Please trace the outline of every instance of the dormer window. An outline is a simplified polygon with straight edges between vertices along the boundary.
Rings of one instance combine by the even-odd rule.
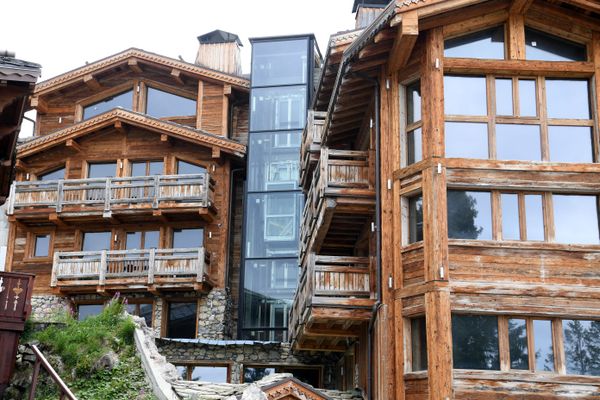
[[[557,61],[587,61],[587,55],[586,46],[581,44],[530,28],[525,27],[526,60]]]
[[[114,108],[120,107],[131,110],[133,102],[133,90],[127,90],[127,91],[116,94],[110,97],[105,98],[100,101],[89,105],[83,108],[83,120],[88,119],[103,113],[110,110]]]
[[[147,100],[146,113],[151,116],[156,118],[173,117],[192,116],[196,115],[196,101],[185,97],[160,90],[151,87],[147,87]]]
[[[505,48],[504,44],[505,40],[504,26],[499,26],[493,28],[446,40],[444,44],[444,57],[467,58],[490,59],[505,59]]]

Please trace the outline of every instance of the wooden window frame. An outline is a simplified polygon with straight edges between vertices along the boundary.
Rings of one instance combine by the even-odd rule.
[[[43,228],[35,229],[27,231],[27,236],[25,246],[25,253],[24,262],[33,262],[37,263],[46,262],[52,262],[54,254],[54,245],[56,229],[52,227],[47,228]],[[37,236],[41,236],[43,235],[49,235],[48,255],[39,257],[35,255],[35,251]]]
[[[106,98],[122,93],[132,90],[132,106],[131,110],[135,112],[139,112],[138,102],[139,94],[136,89],[140,82],[137,80],[132,80],[105,90],[76,102],[75,109],[75,115],[74,122],[78,123],[83,121],[83,116],[85,108]]]
[[[101,227],[96,229],[83,229],[85,230],[78,229],[75,233],[74,251],[83,251],[84,234],[88,233],[105,232],[110,232],[111,235],[110,240],[110,247],[107,251],[120,249],[120,243],[122,240],[121,236],[122,236],[121,232],[117,229],[102,229]],[[117,239],[115,242],[115,236],[116,235]]]
[[[196,118],[198,110],[198,103],[203,100],[198,99],[198,93],[181,88],[174,88],[167,84],[152,80],[144,79],[139,81],[140,89],[138,103],[138,111],[147,114],[148,88],[151,88],[194,101],[196,102],[196,111],[194,115],[176,116],[162,117],[158,119],[165,119],[163,120],[176,119],[184,117]],[[153,118],[158,118],[156,117],[149,116]]]
[[[162,338],[167,338],[167,332],[169,316],[169,303],[191,303],[196,302],[195,334],[193,338],[198,338],[198,324],[200,305],[200,298],[192,297],[188,298],[182,297],[175,297],[171,298],[163,298],[163,308],[161,320],[160,334]]]
[[[417,77],[409,82],[400,84],[399,96],[400,96],[399,100],[400,108],[399,112],[400,120],[400,144],[403,151],[401,151],[400,158],[401,167],[405,168],[411,165],[417,164],[422,160],[409,164],[409,147],[408,134],[417,130],[418,129],[423,129],[423,115],[421,109],[421,119],[408,124],[408,87],[418,82],[420,87],[422,82],[420,77]],[[422,142],[421,154],[424,155],[424,141]]]
[[[231,374],[233,363],[231,362],[219,362],[187,361],[174,361],[173,363],[176,367],[179,366],[187,368],[186,375],[186,380],[191,381],[193,370],[196,367],[223,367],[227,368],[227,376],[226,383],[231,383]]]
[[[161,175],[167,175],[167,170],[168,156],[163,157],[158,157],[136,158],[130,159],[128,158],[123,160],[123,176],[134,177],[132,174],[132,164],[137,163],[146,162],[145,172],[146,170],[146,176],[153,176],[151,175],[147,175],[149,171],[149,166],[151,162],[163,162],[163,169]]]
[[[73,312],[73,317],[77,320],[79,320],[79,311],[78,309],[80,305],[102,305],[102,309],[103,311],[109,301],[99,300],[77,300],[72,302]]]
[[[155,316],[156,312],[155,301],[152,299],[130,297],[124,296],[128,305],[135,305],[137,313],[139,314],[139,305],[144,304],[150,304],[152,308],[151,323],[152,323],[150,327],[148,328],[153,328],[155,324],[156,321]]]

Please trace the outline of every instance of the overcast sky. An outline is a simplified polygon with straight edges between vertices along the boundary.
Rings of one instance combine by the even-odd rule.
[[[248,38],[254,37],[309,33],[315,33],[322,52],[325,53],[328,37],[333,33],[354,28],[353,0],[222,0],[218,1],[198,0],[102,0],[93,2],[82,0],[32,0],[28,1],[4,1],[1,8],[3,17],[0,26],[0,48],[15,51],[18,58],[42,64],[42,81],[49,78],[131,47],[135,47],[174,58],[181,56],[188,62],[194,61],[198,44],[196,36],[218,29],[238,34],[243,42],[242,54],[245,73],[249,72],[250,48]]]

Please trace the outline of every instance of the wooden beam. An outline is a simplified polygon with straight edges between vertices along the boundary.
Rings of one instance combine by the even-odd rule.
[[[361,60],[388,52],[390,48],[390,45],[387,41],[382,43],[365,47],[359,52],[358,59]]]
[[[164,143],[166,143],[170,142],[170,136],[166,134],[161,134],[160,137],[160,141]]]
[[[535,0],[513,0],[510,7],[510,13],[519,14],[525,14],[528,9],[534,1]]]
[[[481,73],[488,74],[493,73],[497,75],[549,75],[559,77],[592,77],[595,71],[593,62],[577,62],[571,61],[567,62],[557,61],[528,61],[525,63],[519,60],[490,60],[476,59],[454,58],[448,58],[444,60],[444,71],[452,73]]]
[[[232,93],[232,86],[230,85],[224,85],[223,92],[224,95],[226,96],[230,96]]]
[[[389,71],[393,72],[405,66],[411,54],[419,34],[418,16],[417,11],[410,11],[402,14],[402,20],[401,24],[398,28],[396,37],[394,41],[389,59]]]
[[[73,139],[68,139],[65,144],[66,144],[66,147],[76,151],[77,152],[81,152],[82,150],[79,144]]]
[[[31,168],[30,167],[30,166],[26,163],[20,159],[17,159],[15,163],[15,169],[18,171],[25,171]]]
[[[83,81],[91,90],[95,91],[99,91],[104,88],[103,87],[95,77],[91,74],[88,74],[83,77]]]
[[[46,101],[37,96],[36,97],[32,97],[30,103],[31,107],[36,109],[39,114],[46,114],[48,111],[48,107]]]
[[[128,65],[130,69],[134,72],[140,74],[144,72],[136,59],[131,59],[129,60],[128,61]]]
[[[114,124],[114,129],[118,131],[120,133],[125,134],[127,133],[127,129],[125,125],[120,120],[116,120]]]
[[[580,7],[587,9],[591,11],[598,12],[600,13],[600,3],[597,2],[597,0],[563,0],[563,2]]]
[[[525,39],[524,18],[522,13],[514,13],[510,12],[507,25],[508,33],[508,47],[509,59],[514,60],[525,60]]]
[[[212,157],[213,159],[217,159],[221,157],[221,149],[218,147],[214,146],[213,148],[212,146]]]
[[[64,227],[63,228],[68,226],[64,221],[58,214],[54,212],[55,213],[50,213],[48,216],[48,220],[57,226],[62,227]]]
[[[185,83],[182,76],[180,71],[174,68],[173,67],[170,74],[173,79],[180,85],[185,85]]]
[[[158,218],[161,222],[166,223],[170,222],[169,221],[168,217],[160,210],[153,210],[153,214],[152,212],[153,217]]]

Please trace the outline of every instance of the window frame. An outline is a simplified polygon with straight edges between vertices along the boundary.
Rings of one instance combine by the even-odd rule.
[[[75,114],[74,123],[83,122],[84,112],[85,108],[94,104],[100,102],[104,99],[132,90],[132,100],[131,111],[139,112],[138,101],[139,103],[139,94],[136,88],[140,84],[139,80],[134,79],[124,83],[102,91],[98,93],[85,98],[77,102],[75,106]],[[96,116],[88,118],[89,119],[96,117]]]
[[[186,380],[191,381],[192,374],[195,367],[223,367],[227,368],[227,376],[226,383],[231,383],[231,372],[233,364],[232,362],[216,362],[190,361],[173,361],[172,363],[177,367],[186,367]]]
[[[203,100],[198,98],[198,94],[195,92],[180,88],[174,88],[166,84],[157,81],[145,79],[139,80],[140,92],[138,95],[139,110],[150,117],[165,120],[178,120],[184,118],[194,118],[194,126],[196,126],[196,121],[198,113],[198,103]],[[156,117],[147,113],[148,97],[149,92],[147,88],[150,88],[164,92],[173,95],[192,100],[196,103],[196,107],[194,115],[182,115],[162,117]]]
[[[169,304],[174,303],[192,303],[196,302],[195,330],[194,338],[198,338],[198,323],[199,317],[198,312],[200,308],[200,299],[195,297],[186,298],[184,297],[178,297],[174,298],[163,298],[163,310],[162,312],[160,332],[161,338],[170,338],[167,336],[168,330],[170,312],[169,308]]]
[[[24,262],[35,262],[37,263],[47,261],[45,262],[50,262],[53,260],[54,252],[54,244],[56,228],[49,227],[47,228],[43,228],[35,229],[27,231],[27,235],[25,249],[25,253]],[[38,236],[42,236],[45,235],[49,235],[48,254],[47,256],[35,256],[35,251],[37,239]]]
[[[152,306],[151,324],[148,328],[154,328],[156,321],[156,312],[155,303],[154,299],[148,298],[144,298],[126,297],[125,299],[128,305],[135,305],[137,314],[130,314],[135,315],[141,318],[143,318],[139,316],[140,307],[139,306],[143,304],[148,304]]]

